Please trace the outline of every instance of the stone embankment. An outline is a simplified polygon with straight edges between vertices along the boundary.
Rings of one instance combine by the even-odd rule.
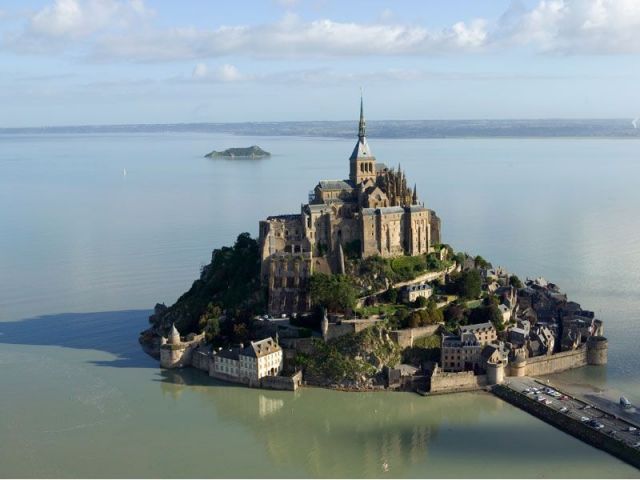
[[[535,396],[528,395],[519,390],[537,382],[527,378],[528,382],[493,386],[491,390],[498,397],[573,436],[595,447],[605,451],[640,469],[640,451],[638,447],[640,439],[635,433],[635,426],[621,419],[617,415],[594,408],[579,400],[565,394],[566,399],[562,401],[553,397],[545,398],[543,402],[537,400]],[[588,421],[592,419],[602,427],[596,427]],[[563,407],[567,410],[562,411]]]

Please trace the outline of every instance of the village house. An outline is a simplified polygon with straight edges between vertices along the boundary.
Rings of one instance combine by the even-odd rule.
[[[431,297],[433,293],[433,288],[427,283],[420,284],[410,285],[404,287],[401,292],[403,297],[404,301],[409,302],[414,302],[420,297],[427,299]]]
[[[236,381],[251,385],[257,385],[260,379],[267,376],[277,376],[282,372],[283,364],[283,355],[281,347],[270,337],[259,341],[250,342],[249,346],[238,347],[219,351],[213,355],[213,362],[210,373],[212,376],[226,380]]]
[[[460,326],[458,335],[443,335],[441,345],[441,369],[445,372],[452,372],[470,370],[475,370],[482,367],[481,352],[484,346],[497,340],[497,333],[492,323],[489,322],[481,324]]]

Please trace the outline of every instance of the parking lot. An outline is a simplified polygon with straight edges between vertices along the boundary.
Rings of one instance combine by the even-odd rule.
[[[528,377],[510,377],[504,385],[523,395],[569,417],[582,422],[603,434],[616,439],[640,451],[640,428],[633,424],[623,419],[614,411],[607,411],[558,390],[552,386]]]

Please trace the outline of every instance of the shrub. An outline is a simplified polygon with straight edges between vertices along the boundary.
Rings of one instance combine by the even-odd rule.
[[[356,300],[357,291],[346,275],[329,275],[321,273],[312,274],[310,281],[310,291],[312,303],[317,306],[321,306],[332,312],[343,312],[354,307]]]
[[[509,279],[509,284],[517,289],[523,288],[523,285],[520,279],[515,275],[511,275]]]
[[[423,296],[418,296],[414,302],[414,307],[417,308],[422,308],[427,306],[428,300]]]
[[[454,292],[455,293],[466,299],[474,299],[479,297],[481,293],[481,287],[482,283],[480,275],[477,270],[468,271],[462,272],[455,276],[452,285]]]

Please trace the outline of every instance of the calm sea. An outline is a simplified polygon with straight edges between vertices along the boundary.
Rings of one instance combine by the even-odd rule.
[[[0,477],[316,477],[453,477],[638,477],[640,472],[484,393],[425,398],[409,393],[349,394],[306,388],[296,394],[253,390],[216,383],[198,372],[163,372],[137,348],[137,334],[146,327],[149,310],[158,301],[172,303],[192,282],[214,248],[230,243],[242,230],[257,234],[258,220],[270,214],[297,212],[317,180],[345,178],[353,140],[185,134],[0,135]],[[585,367],[560,377],[623,390],[632,401],[640,402],[640,213],[640,140],[590,139],[533,139],[379,140],[369,139],[379,161],[402,166],[423,201],[443,218],[443,239],[457,249],[480,255],[524,277],[543,275],[604,320],[610,344],[608,367]],[[270,159],[226,161],[201,158],[208,150],[253,144],[274,153]]]

